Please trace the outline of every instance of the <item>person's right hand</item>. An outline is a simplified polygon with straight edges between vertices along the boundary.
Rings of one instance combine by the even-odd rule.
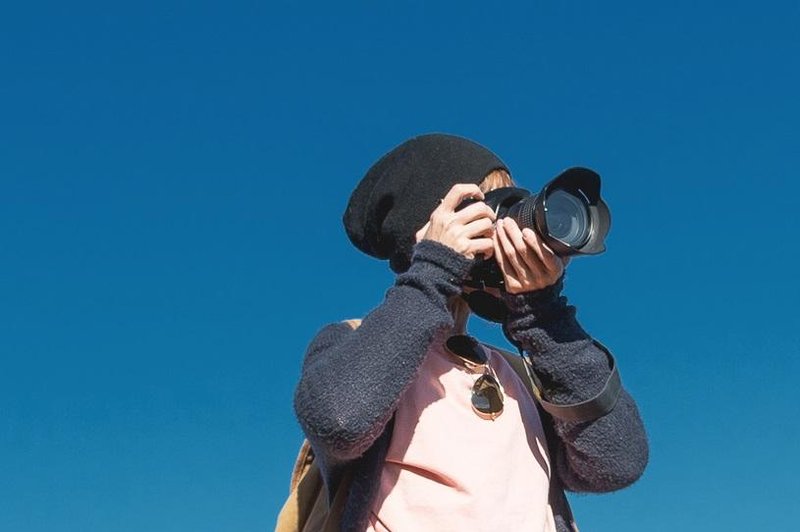
[[[482,253],[486,259],[493,255],[494,247],[492,238],[496,216],[493,210],[483,202],[484,194],[476,184],[456,184],[450,190],[438,206],[432,213],[429,220],[416,234],[416,242],[426,239],[437,241],[451,248],[468,258],[473,259],[477,253]],[[480,200],[456,212],[456,207],[466,198],[476,198]]]

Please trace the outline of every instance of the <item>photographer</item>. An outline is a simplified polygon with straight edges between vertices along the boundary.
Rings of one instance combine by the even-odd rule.
[[[382,157],[366,174],[350,198],[343,220],[348,236],[361,251],[380,259],[388,259],[397,277],[381,303],[355,328],[346,322],[330,324],[319,331],[308,347],[295,397],[296,414],[317,458],[328,492],[347,491],[340,527],[344,530],[574,530],[574,523],[562,489],[580,492],[605,492],[623,488],[639,478],[648,460],[648,446],[636,405],[625,389],[617,389],[606,414],[584,422],[559,419],[542,411],[518,372],[497,350],[484,346],[465,333],[470,309],[464,298],[472,290],[464,285],[479,254],[494,259],[502,272],[505,289],[492,291],[503,308],[502,330],[509,341],[529,356],[545,403],[560,405],[580,404],[602,395],[612,376],[611,356],[578,325],[574,309],[561,294],[565,261],[555,255],[532,229],[522,229],[509,217],[497,221],[493,210],[480,200],[457,209],[466,198],[482,199],[492,189],[514,185],[504,164],[486,148],[461,137],[435,134],[412,138]]]

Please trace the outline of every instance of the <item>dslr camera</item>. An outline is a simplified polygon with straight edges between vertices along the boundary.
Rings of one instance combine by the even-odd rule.
[[[560,256],[595,255],[605,251],[604,240],[610,228],[610,214],[607,204],[600,198],[600,176],[589,168],[573,167],[564,171],[545,185],[537,195],[525,189],[514,187],[499,188],[486,193],[482,201],[494,209],[497,219],[508,217],[513,218],[520,228],[528,227],[537,233],[552,251]],[[486,260],[479,254],[465,284],[474,288],[503,287],[503,275],[494,259]],[[472,198],[461,202],[455,210],[459,210],[479,200]]]

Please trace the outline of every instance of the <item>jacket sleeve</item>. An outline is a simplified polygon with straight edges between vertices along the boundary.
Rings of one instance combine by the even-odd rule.
[[[515,345],[530,355],[534,371],[541,382],[545,399],[556,404],[572,404],[590,399],[601,391],[611,372],[606,354],[594,344],[590,336],[581,328],[575,317],[575,310],[560,293],[563,286],[563,276],[557,283],[544,289],[520,294],[502,293],[509,312],[503,326],[504,335]],[[617,402],[611,412],[593,421],[577,423],[554,419],[554,428],[559,440],[555,446],[554,465],[565,487],[571,491],[584,492],[605,492],[620,489],[633,483],[641,476],[647,463],[649,451],[645,430],[634,400],[623,388]]]
[[[460,287],[474,262],[439,242],[424,240],[414,246],[410,269],[396,277],[394,285],[387,291],[383,302],[364,317],[360,326],[354,330],[344,323],[333,323],[320,330],[307,349],[300,380],[295,391],[294,407],[300,424],[315,450],[324,452],[327,461],[344,462],[361,456],[381,434],[394,412],[402,394],[415,377],[431,342],[455,324],[446,303],[449,297],[460,293]]]

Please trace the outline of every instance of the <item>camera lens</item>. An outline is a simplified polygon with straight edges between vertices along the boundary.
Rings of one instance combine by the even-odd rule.
[[[563,190],[556,190],[547,196],[545,204],[545,215],[548,231],[551,236],[572,247],[580,247],[586,243],[590,235],[590,219],[588,209],[584,200]]]

